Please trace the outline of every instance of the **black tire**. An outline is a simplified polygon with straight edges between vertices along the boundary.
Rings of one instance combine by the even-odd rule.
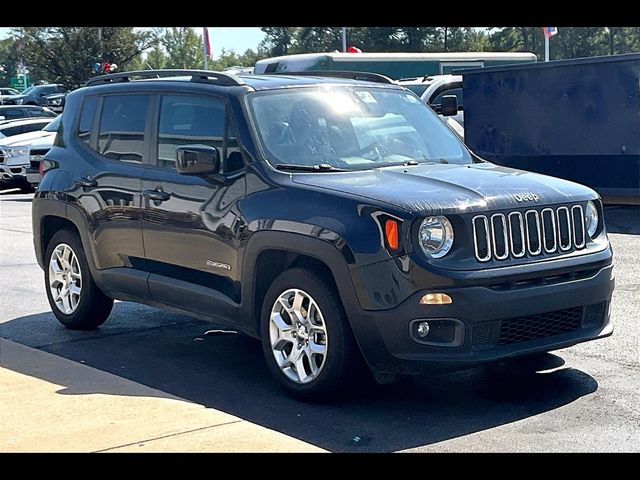
[[[364,385],[363,380],[370,380],[370,374],[367,370],[337,292],[326,279],[305,269],[295,268],[281,273],[271,285],[265,296],[261,311],[261,339],[266,362],[271,373],[291,396],[304,401],[323,402],[336,400],[354,392],[355,387]],[[269,328],[271,309],[281,294],[292,288],[303,290],[313,298],[323,315],[328,339],[327,352],[323,367],[317,377],[308,383],[297,383],[286,376],[278,365],[271,347]]]
[[[45,287],[50,306],[55,316],[65,327],[75,330],[89,330],[97,328],[105,322],[113,308],[113,300],[105,295],[98,287],[92,277],[80,239],[77,233],[64,229],[55,233],[47,246],[45,253]],[[56,247],[61,244],[69,245],[77,257],[82,279],[82,287],[77,308],[72,314],[66,314],[60,310],[53,299],[49,284],[49,266],[52,255]]]

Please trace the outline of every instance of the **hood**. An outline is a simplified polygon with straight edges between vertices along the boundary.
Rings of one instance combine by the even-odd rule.
[[[54,94],[48,95],[45,97],[47,100],[51,100],[61,98],[65,98],[67,95],[67,93],[56,93]]]
[[[40,130],[35,131],[8,137],[0,142],[0,147],[7,147],[29,145],[33,148],[50,148],[53,144],[56,132],[48,132]]]
[[[17,94],[19,95],[8,95],[2,96],[2,99],[5,100],[13,100],[24,99],[28,97],[27,95]]]
[[[488,162],[470,165],[430,164],[404,167],[392,167],[355,172],[317,173],[297,173],[292,175],[295,183],[357,195],[390,204],[416,214],[436,214],[499,210],[580,201],[597,198],[597,194],[589,188],[576,183],[548,176],[495,165]]]

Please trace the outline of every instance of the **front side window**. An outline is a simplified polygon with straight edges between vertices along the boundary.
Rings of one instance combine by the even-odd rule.
[[[287,164],[311,166],[325,164],[338,168],[355,170],[402,164],[407,162],[472,164],[470,155],[464,146],[434,113],[415,95],[405,90],[374,87],[322,86],[297,88],[284,91],[271,91],[254,93],[249,96],[249,105],[259,137],[269,161],[273,164]]]
[[[151,99],[151,95],[110,95],[104,97],[98,135],[98,153],[111,160],[136,163],[142,163],[144,159],[145,137],[145,130],[147,114]]]
[[[442,101],[442,97],[446,95],[455,95],[457,98],[458,107],[463,109],[463,90],[460,86],[459,88],[455,88],[442,91],[435,97],[431,103],[435,107],[441,106]]]
[[[220,153],[222,166],[222,171],[227,172],[237,170],[243,167],[242,157],[237,140],[229,121],[224,102],[217,99],[184,95],[167,95],[162,97],[160,112],[158,138],[158,166],[166,168],[175,168],[176,156],[176,147],[186,145],[204,145],[216,147]],[[227,131],[225,136],[225,127]]]

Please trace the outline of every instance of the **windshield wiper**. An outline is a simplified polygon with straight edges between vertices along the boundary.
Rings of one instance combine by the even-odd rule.
[[[278,164],[274,167],[279,170],[291,171],[312,172],[345,172],[350,170],[343,169],[327,164],[306,165],[290,164]]]

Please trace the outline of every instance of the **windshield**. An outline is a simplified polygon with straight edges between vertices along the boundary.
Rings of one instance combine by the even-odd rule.
[[[48,132],[57,132],[62,116],[63,115],[59,115],[52,121],[45,126],[42,130]]]
[[[342,169],[364,169],[392,165],[423,163],[445,163],[468,164],[473,162],[464,146],[428,106],[413,94],[403,90],[371,87],[323,86],[254,93],[249,96],[250,109],[261,141],[268,159],[274,165],[290,164],[295,165],[326,165]]]
[[[30,87],[29,87],[23,91],[22,90],[21,95],[27,95],[31,93],[37,87],[32,86]]]

